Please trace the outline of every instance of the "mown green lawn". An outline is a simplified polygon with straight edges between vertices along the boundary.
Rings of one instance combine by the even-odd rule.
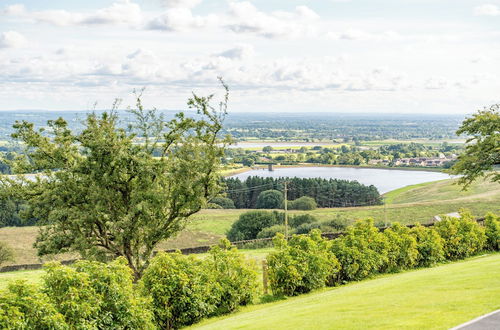
[[[283,301],[246,307],[239,312],[225,317],[207,320],[192,327],[198,329],[447,329],[479,316],[500,308],[500,252],[468,259],[464,261],[442,265],[432,268],[416,270],[398,274],[390,274],[367,280],[288,299]]]

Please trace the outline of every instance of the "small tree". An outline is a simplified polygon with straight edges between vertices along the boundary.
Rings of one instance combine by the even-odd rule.
[[[113,109],[100,115],[93,113],[88,115],[81,132],[74,133],[63,118],[48,121],[48,130],[35,130],[32,124],[25,121],[15,123],[13,137],[21,141],[26,147],[25,153],[13,164],[17,173],[44,173],[35,180],[30,180],[21,176],[15,179],[0,178],[0,185],[18,195],[30,205],[27,214],[33,215],[43,223],[36,244],[39,255],[76,251],[84,257],[106,259],[124,256],[136,279],[140,277],[158,243],[174,235],[184,228],[190,216],[198,211],[220,192],[220,179],[218,171],[226,140],[218,138],[226,112],[228,96],[225,84],[225,97],[217,110],[210,105],[213,95],[206,97],[193,96],[188,102],[189,107],[198,110],[198,119],[189,118],[181,112],[168,122],[154,110],[146,111],[141,102],[141,94],[137,95],[137,108],[130,111],[136,120],[127,129],[120,128],[116,103]]]
[[[255,239],[260,231],[265,228],[273,226],[273,225],[282,224],[281,217],[282,219],[282,214],[280,215],[277,211],[272,212],[266,211],[250,211],[240,215],[239,219],[233,223],[230,229],[227,234],[227,238],[231,241],[246,240]]]
[[[15,260],[14,259],[14,253],[12,249],[5,243],[4,242],[0,242],[0,265],[4,264],[6,262]]]
[[[283,193],[277,190],[268,190],[261,192],[258,196],[256,204],[256,208],[263,209],[279,209],[283,207],[284,197],[283,198]]]
[[[459,156],[457,161],[451,170],[452,173],[462,175],[458,182],[463,185],[465,189],[475,180],[481,177],[491,177],[493,181],[500,182],[500,173],[494,168],[500,164],[500,104],[496,104],[487,109],[479,111],[470,118],[466,119],[457,132],[457,135],[465,134],[471,136],[467,140],[467,144],[465,152]]]

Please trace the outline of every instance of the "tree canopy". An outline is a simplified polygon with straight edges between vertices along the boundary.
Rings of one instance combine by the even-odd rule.
[[[457,133],[458,135],[465,134],[470,136],[467,140],[467,145],[464,153],[459,156],[458,160],[452,168],[452,173],[462,175],[458,182],[466,187],[480,177],[490,177],[493,181],[500,182],[500,174],[497,167],[500,165],[500,104],[496,104],[487,109],[481,110],[463,122]]]
[[[33,179],[23,176],[12,178],[3,177],[0,182],[1,186],[29,204],[25,215],[38,218],[42,226],[35,245],[40,256],[76,250],[84,257],[105,260],[121,256],[125,257],[136,278],[140,277],[159,242],[173,236],[185,227],[189,216],[197,212],[212,198],[221,191],[218,170],[228,138],[218,138],[227,109],[228,87],[223,83],[226,92],[223,100],[218,107],[211,106],[213,95],[206,97],[193,96],[188,102],[189,107],[198,111],[194,119],[180,112],[168,122],[154,110],[145,110],[141,102],[141,94],[137,94],[136,107],[131,110],[134,120],[127,129],[121,127],[116,102],[112,110],[98,114],[94,112],[88,115],[80,132],[72,132],[64,119],[48,120],[48,129],[35,129],[34,125],[26,121],[16,122],[13,137],[24,143],[25,150],[12,165],[16,173],[41,173]]]

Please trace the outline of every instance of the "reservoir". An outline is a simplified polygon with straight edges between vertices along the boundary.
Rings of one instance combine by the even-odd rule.
[[[274,168],[274,172],[266,169],[257,169],[234,175],[233,177],[243,180],[250,176],[271,177],[277,178],[282,177],[316,178],[335,179],[354,181],[354,180],[366,185],[373,185],[378,189],[381,194],[403,187],[410,185],[439,180],[450,179],[450,175],[440,172],[385,169],[359,168],[343,167],[290,167],[286,168]]]

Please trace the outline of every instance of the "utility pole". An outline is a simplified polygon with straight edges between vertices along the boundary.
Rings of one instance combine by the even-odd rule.
[[[285,181],[284,184],[284,208],[285,230],[285,239],[288,239],[288,222],[287,203],[287,181]]]

